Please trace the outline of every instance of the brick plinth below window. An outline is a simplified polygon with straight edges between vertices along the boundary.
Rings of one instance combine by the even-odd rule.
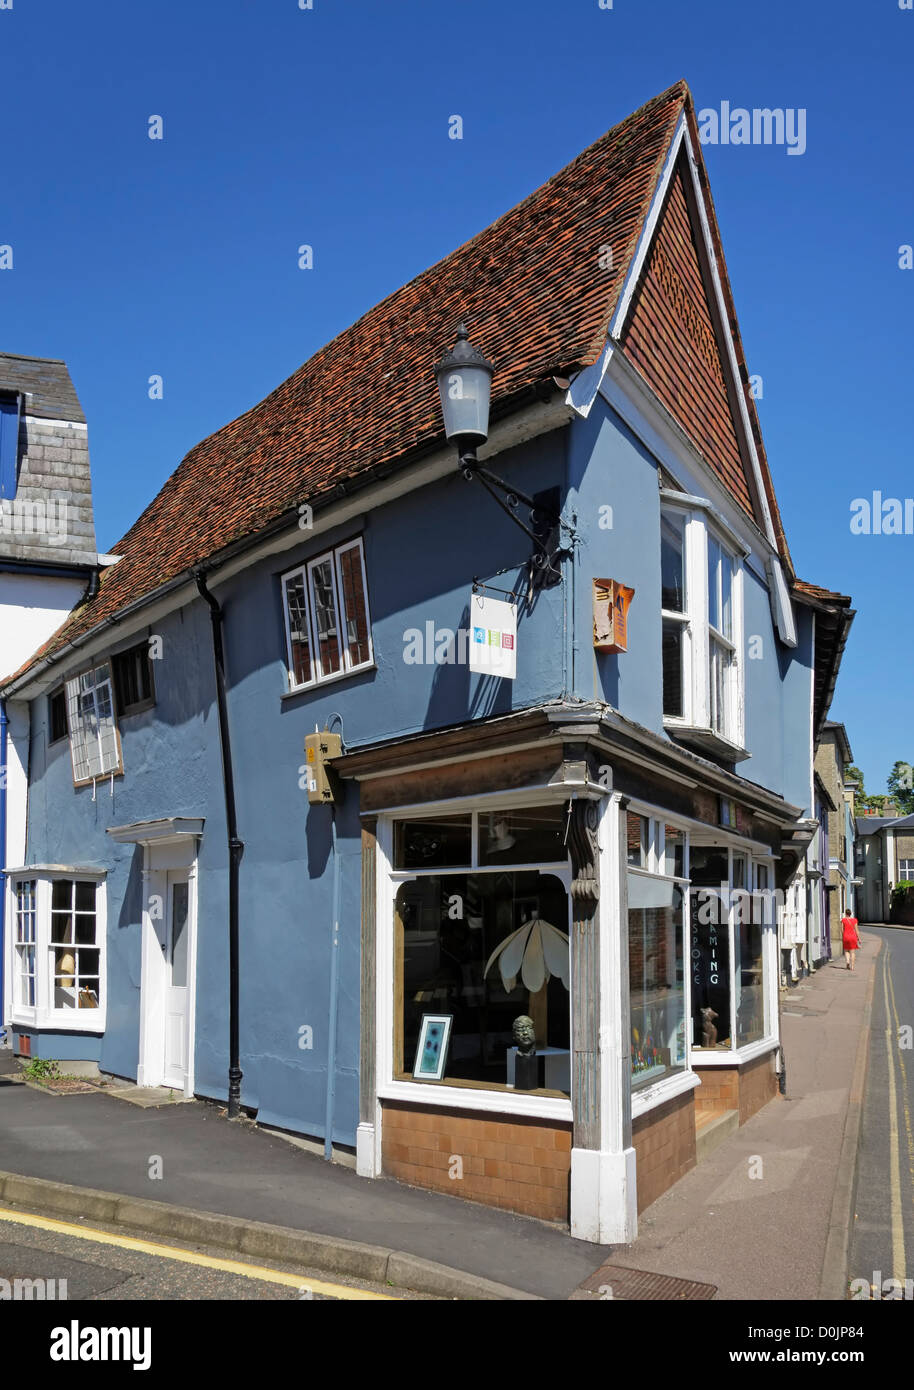
[[[701,1067],[693,1058],[693,1068],[700,1077],[702,1085],[694,1093],[697,1114],[721,1114],[735,1109],[738,1113],[741,1126],[777,1094],[777,1076],[774,1069],[774,1052],[756,1058],[740,1067]]]
[[[544,1120],[441,1109],[430,1109],[398,1102],[383,1102],[382,1153],[384,1173],[403,1182],[547,1220],[565,1222],[569,1219],[571,1125],[557,1125]]]
[[[639,1214],[696,1165],[696,1140],[694,1092],[690,1091],[658,1106],[633,1121],[633,1146],[636,1152],[637,1204]]]

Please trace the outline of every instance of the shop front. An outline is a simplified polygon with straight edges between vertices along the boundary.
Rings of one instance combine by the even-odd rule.
[[[535,711],[341,756],[334,769],[358,783],[363,826],[362,1033],[357,1169],[569,1225],[574,1234],[593,1241],[630,1241],[637,1233],[637,1214],[694,1165],[704,1118],[735,1111],[740,1124],[774,1093],[777,1038],[777,947],[773,893],[776,827],[772,816],[761,834],[747,812],[728,830],[696,815],[719,818],[719,804],[691,778],[646,759],[634,741],[615,739],[597,710],[579,706]]]

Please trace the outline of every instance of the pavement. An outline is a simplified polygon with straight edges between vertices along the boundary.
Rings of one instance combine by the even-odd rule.
[[[855,974],[834,961],[782,996],[782,1034],[787,1065],[787,1098],[777,1097],[641,1215],[639,1239],[630,1247],[603,1247],[572,1239],[564,1228],[381,1179],[369,1182],[246,1122],[229,1122],[217,1106],[201,1102],[140,1109],[101,1092],[52,1096],[8,1079],[16,1064],[7,1051],[0,1056],[0,1168],[0,1200],[28,1211],[70,1216],[301,1264],[444,1297],[566,1299],[604,1263],[714,1285],[723,1299],[844,1298],[872,983],[880,939],[864,930]]]
[[[882,1286],[887,1279],[914,1279],[914,1056],[912,1030],[914,1019],[914,929],[891,926],[878,929],[883,945],[878,964],[871,1029],[871,1053],[864,1104],[850,1269],[851,1280],[860,1280],[877,1290],[873,1297],[881,1298],[890,1291]]]

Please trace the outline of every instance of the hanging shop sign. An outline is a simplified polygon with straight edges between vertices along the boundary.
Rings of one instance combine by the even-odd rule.
[[[593,595],[594,649],[605,652],[616,653],[627,651],[627,615],[635,590],[613,579],[603,578],[593,578]]]
[[[493,599],[474,592],[471,596],[470,613],[469,669],[474,672],[513,680],[516,676],[517,609],[515,604]]]

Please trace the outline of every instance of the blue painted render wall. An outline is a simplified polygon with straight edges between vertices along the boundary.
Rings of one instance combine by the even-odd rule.
[[[660,504],[657,462],[610,406],[598,397],[588,418],[574,423],[569,450],[569,516],[573,510],[580,535],[575,603],[576,626],[575,693],[583,699],[603,699],[626,716],[662,736],[662,632],[660,594]],[[798,646],[790,650],[776,640],[766,583],[746,565],[744,587],[746,745],[752,756],[737,766],[738,773],[805,809],[810,799],[810,700],[812,669],[812,624],[808,610],[797,607]],[[592,578],[615,578],[636,590],[629,612],[627,652],[617,655],[594,652],[592,642]],[[749,659],[749,638],[761,637],[760,656]]]
[[[323,1137],[328,1080],[333,870],[330,808],[309,806],[302,782],[305,734],[332,721],[348,748],[535,705],[571,692],[586,700],[601,699],[662,734],[659,516],[656,462],[600,399],[589,417],[497,457],[494,470],[529,494],[556,485],[567,490],[564,515],[575,520],[579,537],[573,585],[543,591],[530,611],[520,605],[515,682],[473,675],[463,665],[403,661],[407,630],[455,631],[470,624],[470,581],[490,578],[499,589],[523,585],[531,544],[481,489],[458,474],[315,538],[303,532],[298,546],[250,567],[214,591],[224,609],[229,711],[241,838],[246,845],[240,874],[242,1100],[263,1122]],[[135,1077],[138,1058],[142,849],[115,844],[105,832],[109,826],[170,816],[206,817],[199,857],[195,1083],[198,1094],[225,1098],[228,1030],[227,851],[209,616],[202,602],[195,601],[157,625],[164,652],[156,667],[156,706],[120,722],[126,775],[92,788],[73,789],[67,741],[47,747],[47,701],[33,701],[28,862],[91,863],[108,869],[107,1029],[97,1054],[103,1070]],[[355,534],[364,539],[376,669],[306,691],[288,695],[280,576]],[[808,797],[809,625],[801,615],[801,647],[789,654],[775,642],[765,587],[746,576],[746,632],[763,635],[766,659],[747,665],[747,729],[752,756],[740,773],[804,805]],[[361,848],[357,789],[350,785],[336,813],[341,895],[333,1140],[353,1145],[358,1117]],[[591,578],[616,577],[636,588],[629,624],[629,651],[620,657],[593,654]],[[565,603],[576,615],[573,659],[566,640]],[[599,525],[605,506],[612,507],[612,530]]]
[[[522,577],[531,544],[478,486],[466,481],[456,476],[315,538],[303,532],[300,546],[252,566],[215,592],[223,608],[229,708],[240,836],[246,845],[240,873],[242,1101],[265,1123],[324,1136],[329,1037],[333,870],[330,808],[309,805],[302,781],[305,734],[339,715],[347,747],[539,703],[562,694],[564,588],[547,591],[519,619],[516,682],[471,675],[464,665],[404,662],[404,634],[411,628],[455,631],[468,625],[471,581],[512,565],[513,571],[491,582],[507,590]],[[47,701],[33,701],[28,861],[101,865],[107,870],[108,940],[106,1033],[97,1052],[87,1037],[81,1056],[97,1057],[103,1070],[135,1077],[138,1063],[143,850],[113,843],[107,827],[169,816],[206,817],[199,855],[195,1090],[217,1099],[227,1096],[227,849],[208,610],[197,600],[156,625],[162,640],[154,709],[120,720],[125,774],[92,787],[73,790],[68,742],[47,745]],[[287,690],[280,575],[357,533],[364,537],[376,669],[291,696]],[[332,1139],[353,1145],[358,1116],[361,841],[356,788],[350,787],[336,812],[340,881],[340,929]],[[498,457],[498,472],[528,492],[565,483],[567,430],[559,430]]]

